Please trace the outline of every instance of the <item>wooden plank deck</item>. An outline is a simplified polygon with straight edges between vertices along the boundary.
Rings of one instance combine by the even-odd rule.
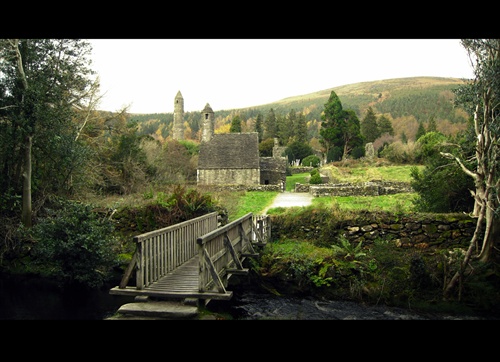
[[[208,292],[199,292],[199,259],[197,255],[178,267],[155,282],[143,289],[138,289],[134,286],[128,286],[124,288],[115,287],[110,290],[110,294],[115,295],[142,296],[148,296],[169,299],[177,299],[192,298],[203,299],[226,300],[231,300],[233,292],[229,291],[222,293],[218,291]]]

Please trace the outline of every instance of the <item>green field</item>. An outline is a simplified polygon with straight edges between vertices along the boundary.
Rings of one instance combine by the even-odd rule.
[[[398,213],[408,213],[414,211],[414,206],[412,200],[417,196],[416,193],[402,193],[398,194],[377,196],[327,196],[317,197],[313,199],[312,207],[330,207],[342,210],[388,211]],[[398,181],[411,182],[411,172],[410,174],[411,165],[397,165],[395,166],[386,166],[372,167],[368,166],[352,167],[333,167],[332,170],[334,177],[342,182],[360,183],[376,179],[388,181]],[[241,192],[237,198],[232,200],[232,204],[233,208],[229,215],[230,220],[234,220],[244,215],[249,212],[258,213],[271,204],[278,192],[254,191],[249,192]],[[287,176],[286,183],[286,191],[294,191],[296,183],[307,183],[307,178],[311,175],[307,172]],[[267,213],[271,214],[279,212],[284,210],[269,209]],[[237,207],[234,207],[234,203],[237,203]]]

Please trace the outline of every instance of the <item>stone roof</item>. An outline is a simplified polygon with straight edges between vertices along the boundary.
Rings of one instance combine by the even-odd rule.
[[[202,111],[202,113],[214,113],[212,109],[209,104],[210,103],[207,103]]]
[[[259,169],[258,132],[252,132],[250,133],[236,133],[214,134],[211,140],[200,144],[200,151],[198,161],[198,169]]]

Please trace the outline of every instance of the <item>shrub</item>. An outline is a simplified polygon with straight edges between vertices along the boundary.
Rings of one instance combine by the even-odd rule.
[[[307,166],[318,167],[320,163],[320,159],[318,156],[314,155],[309,155],[302,160],[302,164],[303,166]]]
[[[319,173],[320,172],[315,172],[317,173],[311,173],[311,176],[309,182],[311,184],[322,184],[323,182],[321,177]]]
[[[80,284],[92,288],[102,287],[112,276],[112,268],[118,264],[117,252],[114,250],[118,243],[113,235],[113,224],[107,217],[100,215],[93,210],[92,206],[78,203],[73,201],[61,201],[58,209],[53,210],[28,231],[36,242],[32,250],[33,263],[37,268],[40,275],[56,279],[61,284]]]

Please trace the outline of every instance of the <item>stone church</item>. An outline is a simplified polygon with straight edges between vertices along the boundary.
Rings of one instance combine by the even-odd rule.
[[[202,135],[197,170],[197,185],[243,185],[247,186],[266,185],[278,185],[280,190],[284,190],[286,179],[287,158],[281,156],[283,150],[279,146],[276,138],[272,157],[259,157],[259,147],[258,132],[252,132],[214,134],[214,127],[215,120],[213,111],[208,102],[202,112]],[[184,100],[179,90],[174,100],[173,139],[183,140],[184,130]]]

